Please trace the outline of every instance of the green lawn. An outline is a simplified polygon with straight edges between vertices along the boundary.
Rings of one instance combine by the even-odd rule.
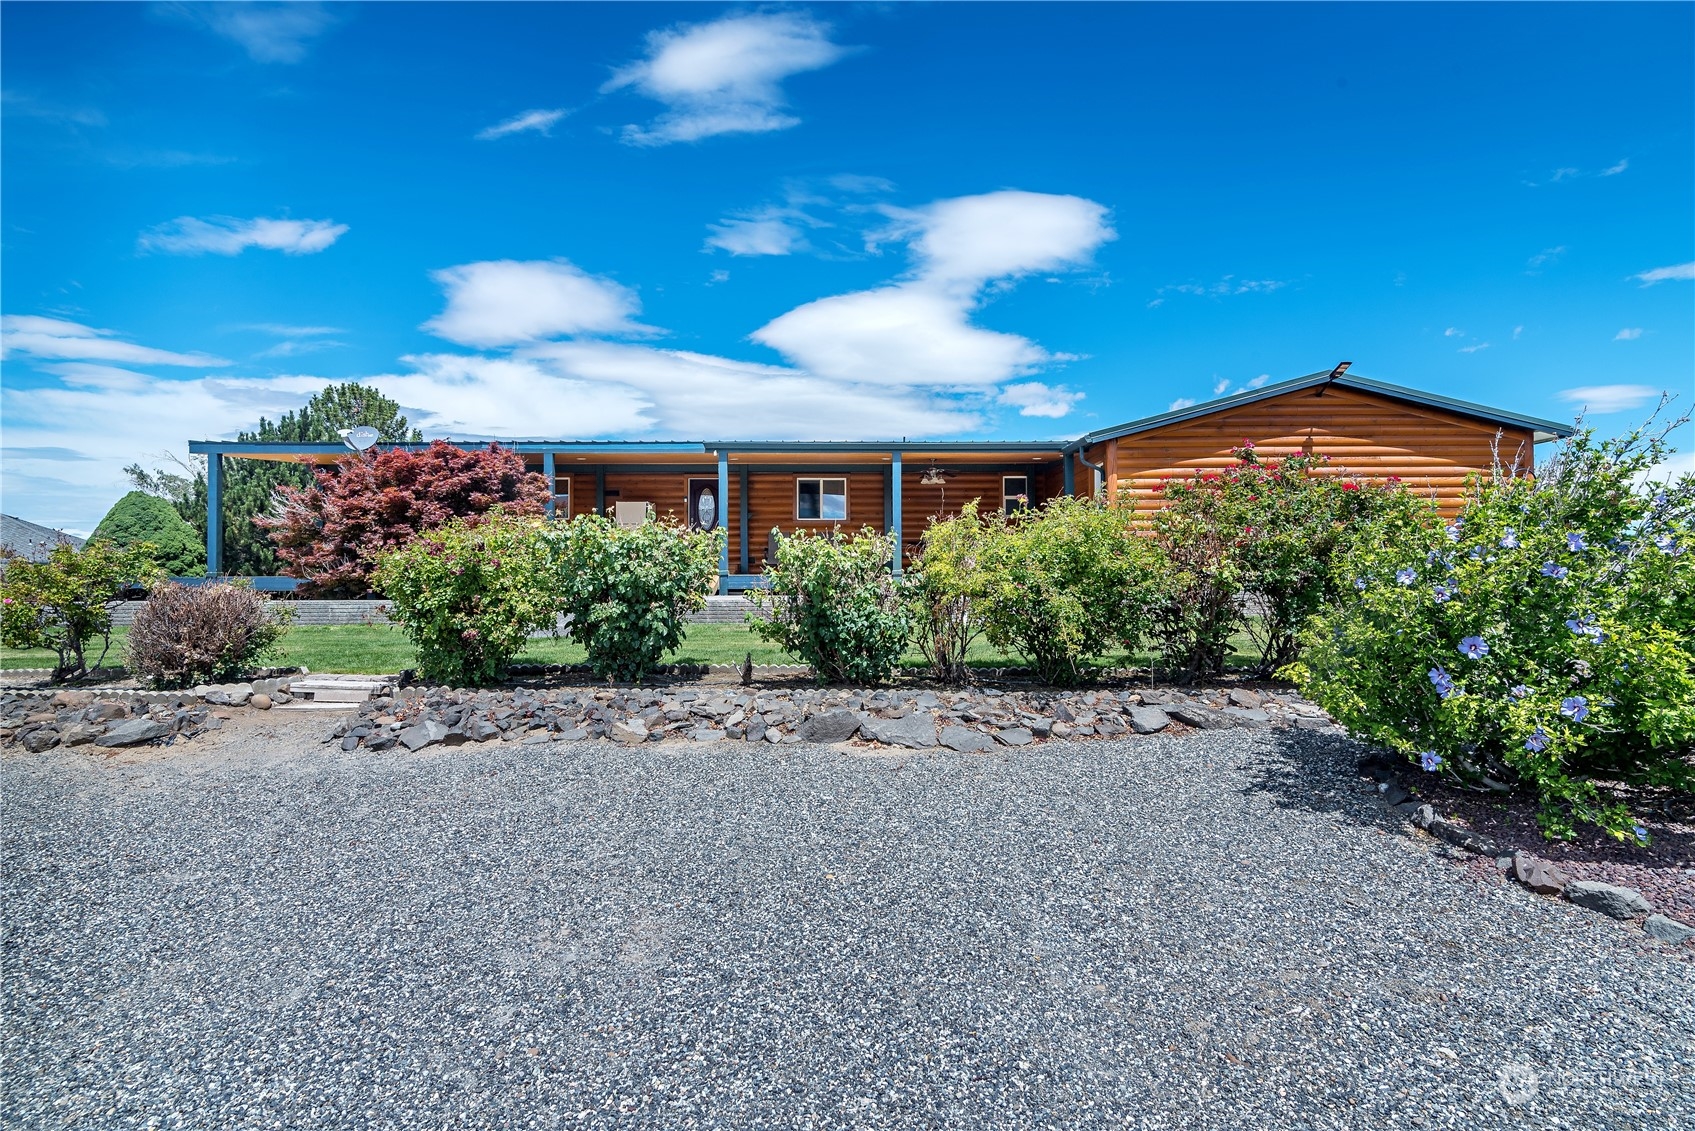
[[[393,626],[296,626],[287,633],[273,662],[285,666],[304,666],[315,672],[364,673],[390,673],[414,666],[414,649],[401,631]],[[690,664],[740,664],[751,651],[755,664],[777,664],[797,662],[741,625],[692,624],[681,648],[667,661]],[[568,640],[535,639],[520,657],[520,662],[577,663],[584,661],[584,650]],[[0,669],[51,667],[55,657],[45,650],[0,649]],[[1000,653],[979,638],[968,656],[973,666],[990,667],[1018,665],[1020,658]],[[1147,652],[1115,653],[1096,661],[1096,667],[1146,666],[1151,659]],[[1232,639],[1243,663],[1258,659],[1251,641],[1244,635]],[[115,630],[108,664],[122,664],[125,629]],[[913,649],[902,662],[906,668],[923,668],[923,658]]]

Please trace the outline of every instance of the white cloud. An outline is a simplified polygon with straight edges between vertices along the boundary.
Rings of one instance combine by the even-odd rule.
[[[333,25],[335,18],[323,4],[305,2],[276,3],[213,3],[185,5],[180,9],[198,18],[214,32],[241,45],[253,60],[259,62],[298,63],[305,57],[307,43]]]
[[[1463,337],[1465,332],[1455,327],[1448,327],[1443,331],[1444,337]]]
[[[823,298],[789,311],[754,332],[752,339],[779,351],[813,373],[841,380],[874,384],[972,386],[992,385],[1031,373],[1051,358],[1040,346],[1020,336],[988,330],[969,324],[971,304],[947,293],[912,283]]]
[[[1062,386],[1050,386],[1044,383],[1033,381],[1010,385],[1003,389],[997,399],[998,403],[1019,408],[1021,416],[1056,418],[1068,415],[1076,403],[1084,399],[1085,394],[1069,390]]]
[[[1513,328],[1511,337],[1513,341],[1518,341],[1520,339],[1525,327],[1522,325],[1517,325]]]
[[[652,426],[647,400],[627,386],[562,377],[528,359],[441,354],[426,354],[402,358],[414,371],[367,379],[407,408],[410,420],[433,436],[478,437],[591,437],[644,432]],[[521,417],[515,420],[512,406],[523,405]]]
[[[340,334],[346,332],[343,328],[331,326],[301,325],[274,323],[253,323],[234,327],[238,329],[259,332],[286,338],[300,338]]]
[[[254,358],[276,358],[296,356],[336,348],[344,348],[346,343],[332,339],[317,337],[302,337],[300,338],[288,338],[254,354]]]
[[[35,316],[6,315],[0,318],[0,357],[20,353],[44,360],[108,361],[128,364],[200,367],[218,367],[230,365],[228,360],[202,353],[180,353],[142,346],[117,339],[115,332],[57,319]]]
[[[570,112],[564,109],[532,109],[485,128],[474,136],[479,140],[493,140],[521,132],[538,132],[545,136],[550,135],[551,128]]]
[[[1467,346],[1460,347],[1458,352],[1466,354],[1472,354],[1490,348],[1490,342],[1482,342]]]
[[[45,102],[32,96],[15,91],[0,92],[0,104],[6,116],[26,117],[61,125],[102,127],[108,123],[105,116],[98,108],[69,106]]]
[[[1195,283],[1176,284],[1161,287],[1157,293],[1162,296],[1169,293],[1218,298],[1254,293],[1270,293],[1289,285],[1286,280],[1260,279],[1239,279],[1232,275],[1225,275],[1215,284],[1206,285]],[[1150,306],[1157,305],[1161,300],[1156,299]]]
[[[190,217],[180,217],[143,233],[139,240],[140,250],[191,255],[209,253],[234,256],[251,247],[280,251],[292,255],[314,254],[325,250],[350,229],[346,225],[327,220],[298,220],[259,218],[244,220],[231,217],[216,217],[206,220]]]
[[[707,246],[717,248],[738,256],[782,256],[791,254],[806,247],[804,233],[788,218],[773,213],[754,217],[724,220],[710,226],[712,233],[706,241]]]
[[[1246,382],[1245,388],[1249,390],[1256,390],[1271,382],[1272,379],[1270,374],[1262,374]]]
[[[1225,393],[1230,388],[1230,381],[1226,378],[1219,378],[1215,380],[1213,388],[1213,396],[1216,397]]]
[[[708,281],[708,285],[717,285],[728,281],[731,276],[728,270],[719,269],[711,272]]]
[[[1547,248],[1529,258],[1527,262],[1527,268],[1530,273],[1535,273],[1544,267],[1556,263],[1565,253],[1567,248],[1562,245],[1557,247]]]
[[[1549,180],[1555,183],[1578,176],[1580,172],[1579,168],[1571,167],[1564,167],[1554,170]]]
[[[1087,265],[1097,247],[1117,237],[1107,220],[1108,209],[1095,202],[1074,196],[1008,190],[941,201],[920,209],[894,212],[897,225],[892,234],[917,234],[911,245],[921,277],[929,281],[976,286],[990,279],[1009,278]]]
[[[1199,402],[1192,398],[1180,397],[1173,401],[1169,406],[1167,411],[1177,411],[1194,405]]]
[[[1561,391],[1558,396],[1563,401],[1581,406],[1590,412],[1602,415],[1640,407],[1659,397],[1661,391],[1651,386],[1634,384],[1615,384],[1611,385],[1578,387]]]
[[[1674,484],[1684,477],[1695,475],[1695,452],[1680,452],[1671,454],[1668,458],[1652,468],[1646,470],[1638,476],[1636,481],[1639,485],[1656,484]]]
[[[847,50],[829,40],[830,27],[799,11],[731,15],[709,23],[679,26],[649,33],[646,57],[621,69],[602,88],[604,93],[629,87],[668,107],[650,126],[626,126],[622,137],[630,144],[654,146],[701,139],[726,133],[757,133],[790,128],[800,121],[782,110],[787,103],[780,83],[791,75],[823,68],[840,59]]]
[[[754,332],[753,339],[777,350],[813,374],[867,384],[982,387],[1029,375],[1044,364],[1063,359],[1021,336],[984,329],[970,322],[989,283],[1086,264],[1096,247],[1116,237],[1103,206],[1079,197],[1005,191],[944,201],[894,214],[895,226],[879,238],[909,240],[915,266],[907,280],[878,288],[820,299],[787,312]]]
[[[1643,328],[1631,328],[1627,327],[1619,330],[1614,339],[1616,341],[1631,341],[1639,339],[1643,333]]]
[[[1695,280],[1695,262],[1652,269],[1630,277],[1641,281],[1644,287],[1667,281],[1678,281]]]
[[[50,367],[60,379],[57,383],[24,388],[9,380],[2,391],[8,449],[0,468],[0,494],[25,517],[76,530],[91,530],[111,504],[129,489],[121,468],[132,461],[151,463],[163,448],[179,449],[190,438],[233,438],[240,430],[253,428],[261,415],[275,419],[330,383],[315,377],[244,378],[220,376],[166,379],[101,364],[66,363]],[[91,459],[54,458],[29,448],[62,449]]]
[[[645,401],[644,418],[659,433],[695,439],[758,438],[785,439],[874,439],[967,432],[981,426],[982,417],[957,400],[919,389],[849,383],[793,369],[688,352],[611,342],[577,341],[530,346],[517,355],[565,377],[601,387],[624,387]]]
[[[1628,158],[1624,158],[1614,165],[1602,171],[1599,176],[1608,177],[1620,174],[1624,172],[1628,169],[1629,163]]]
[[[578,334],[626,334],[652,332],[632,320],[641,307],[636,292],[610,279],[590,275],[561,258],[549,261],[484,261],[434,271],[431,276],[447,293],[447,309],[422,327],[445,339],[475,347],[502,347],[559,336]]]

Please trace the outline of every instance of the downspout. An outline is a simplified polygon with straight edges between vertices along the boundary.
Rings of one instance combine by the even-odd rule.
[[[1086,449],[1081,439],[1076,449],[1076,455],[1079,461],[1094,471],[1094,482],[1093,497],[1099,498],[1103,496],[1105,491],[1105,479],[1104,456],[1103,462],[1099,464],[1089,461],[1085,453]]]

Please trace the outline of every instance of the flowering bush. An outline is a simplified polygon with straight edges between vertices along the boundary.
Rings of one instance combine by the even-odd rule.
[[[1695,477],[1657,489],[1632,486],[1665,454],[1662,441],[1639,432],[1599,444],[1587,430],[1577,432],[1535,479],[1481,478],[1460,518],[1442,528],[1406,522],[1402,515],[1376,523],[1346,563],[1353,574],[1354,597],[1312,619],[1303,660],[1288,669],[1304,690],[1354,733],[1406,753],[1426,770],[1486,788],[1529,787],[1541,797],[1544,833],[1569,838],[1577,821],[1593,823],[1620,837],[1646,837],[1624,804],[1602,790],[1600,781],[1695,788],[1695,548]]]
[[[819,682],[880,683],[888,678],[904,650],[912,630],[911,612],[903,599],[901,583],[892,574],[894,541],[867,528],[858,534],[796,532],[780,539],[777,562],[766,570],[770,589],[749,594],[763,616],[752,621],[755,632],[811,665]]]
[[[692,531],[680,525],[656,522],[623,529],[600,515],[583,515],[571,521],[547,524],[539,533],[549,586],[559,607],[571,617],[566,631],[587,650],[587,661],[596,674],[607,679],[640,680],[683,641],[687,613],[701,609],[717,580],[722,531]]]
[[[1429,506],[1392,482],[1378,486],[1351,477],[1316,473],[1329,458],[1301,453],[1265,463],[1250,442],[1234,450],[1235,464],[1221,471],[1205,471],[1163,484],[1164,506],[1153,518],[1153,533],[1170,562],[1170,594],[1155,618],[1164,665],[1190,679],[1221,675],[1233,634],[1246,630],[1261,650],[1265,675],[1296,659],[1299,631],[1309,617],[1341,592],[1334,564],[1348,550],[1355,534],[1376,517],[1392,511],[1429,512]]]
[[[981,576],[971,598],[988,641],[999,649],[1013,648],[1026,657],[1044,681],[1061,685],[1079,684],[1087,677],[1085,662],[1117,645],[1131,649],[1149,628],[1149,610],[1163,598],[1164,570],[1158,548],[1133,530],[1127,513],[1090,499],[1060,497],[1035,510],[990,523],[977,556]]]
[[[371,591],[374,563],[384,554],[411,542],[419,533],[459,519],[472,526],[495,506],[508,515],[541,515],[550,492],[544,477],[526,471],[521,455],[497,445],[467,451],[438,440],[422,451],[395,449],[342,457],[333,469],[318,471],[314,485],[304,490],[284,485],[277,489],[276,513],[253,520],[268,530],[291,574],[303,580],[299,594],[310,597],[360,597]]]
[[[192,586],[168,583],[154,587],[131,625],[126,643],[127,667],[138,678],[158,688],[187,687],[197,683],[238,678],[243,672],[257,664],[285,633],[292,611],[282,604],[267,602],[245,583]]]
[[[552,628],[558,606],[538,534],[542,520],[504,515],[497,510],[480,523],[458,518],[378,558],[373,579],[390,601],[390,613],[417,648],[419,674],[429,682],[462,686],[486,684],[498,680],[531,633]]]
[[[57,664],[50,678],[55,682],[81,677],[90,669],[86,654],[93,640],[99,639],[102,647],[92,666],[98,668],[110,648],[112,614],[127,584],[148,584],[160,576],[152,558],[152,545],[144,541],[125,548],[104,540],[92,540],[81,551],[66,543],[54,547],[40,563],[14,556],[4,562],[4,584],[0,599],[0,641],[11,648],[47,648],[57,653]]]

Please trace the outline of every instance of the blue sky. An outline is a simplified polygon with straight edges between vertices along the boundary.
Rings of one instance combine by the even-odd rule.
[[[1690,397],[1695,380],[1695,9],[1688,5],[635,5],[117,5],[3,4],[3,483],[6,512],[86,531],[124,488],[120,467],[273,418],[330,380],[366,379],[401,401],[429,435],[468,437],[830,438],[1066,436],[1351,360],[1356,373],[1560,420],[1584,407],[1605,431],[1629,427],[1664,389]]]

